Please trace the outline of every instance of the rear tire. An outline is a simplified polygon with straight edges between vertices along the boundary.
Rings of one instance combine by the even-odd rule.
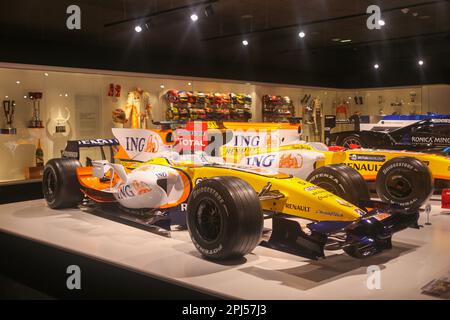
[[[352,168],[343,164],[336,164],[332,165],[324,166],[315,170],[308,176],[306,180],[336,195],[357,206],[359,201],[365,201],[370,200],[370,197],[368,187],[364,179],[359,172]]]
[[[58,158],[56,159],[52,159],[48,161],[44,169],[43,178],[43,193],[49,207],[53,209],[59,209],[75,207],[77,205],[82,201],[83,195],[80,189],[81,188],[77,178],[76,169],[82,165],[77,159],[69,158]]]
[[[376,191],[381,200],[385,202],[407,208],[418,208],[428,200],[432,194],[434,187],[433,178],[428,166],[416,158],[408,157],[396,157],[383,164],[378,173],[376,179]]]
[[[189,198],[187,209],[187,224],[192,241],[199,252],[208,259],[219,260],[242,257],[252,251],[260,243],[263,227],[263,216],[260,201],[254,189],[246,182],[236,177],[226,176],[203,180],[196,185]]]

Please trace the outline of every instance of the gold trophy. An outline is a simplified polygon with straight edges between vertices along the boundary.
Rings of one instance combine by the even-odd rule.
[[[14,100],[13,101],[9,100],[4,100],[3,103],[3,108],[6,119],[6,128],[2,128],[1,130],[1,134],[16,134],[17,132],[16,128],[12,127],[14,119],[15,108],[16,104]]]

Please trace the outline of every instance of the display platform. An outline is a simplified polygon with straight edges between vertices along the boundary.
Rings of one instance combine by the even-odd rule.
[[[433,299],[434,297],[423,294],[421,288],[434,280],[446,275],[450,270],[450,210],[441,210],[436,201],[430,215],[431,225],[425,225],[426,215],[422,216],[420,222],[424,226],[421,230],[409,229],[394,235],[393,249],[365,260],[357,260],[340,251],[326,252],[327,258],[315,261],[258,246],[252,254],[241,260],[218,263],[208,261],[202,258],[191,242],[187,231],[174,231],[171,238],[163,237],[144,230],[75,209],[57,211],[47,208],[44,199],[0,205],[0,230],[4,233],[78,255],[107,263],[124,270],[160,280],[178,286],[195,290],[218,298],[259,299]],[[368,287],[367,267],[377,265],[380,270],[380,289]],[[23,266],[28,273],[36,272],[32,266]]]

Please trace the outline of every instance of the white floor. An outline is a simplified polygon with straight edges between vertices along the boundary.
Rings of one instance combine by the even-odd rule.
[[[329,252],[326,259],[315,261],[257,246],[254,253],[242,260],[219,264],[203,260],[193,246],[186,231],[172,232],[172,238],[165,238],[141,229],[135,228],[75,209],[60,211],[55,211],[47,208],[43,199],[0,206],[0,230],[108,262],[121,267],[173,282],[177,282],[225,297],[248,299],[434,299],[421,293],[421,288],[432,280],[447,274],[450,270],[450,210],[443,210],[435,204],[430,215],[432,226],[425,226],[421,230],[409,229],[394,235],[394,249],[362,261],[351,258],[342,252]],[[372,265],[378,266],[381,271],[381,289],[367,289],[367,267]],[[425,223],[425,217],[421,217],[421,223]]]

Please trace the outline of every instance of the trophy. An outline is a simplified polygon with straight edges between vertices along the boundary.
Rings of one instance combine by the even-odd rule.
[[[3,103],[3,108],[6,119],[6,128],[2,128],[1,130],[1,134],[15,134],[17,133],[17,129],[12,127],[14,119],[15,107],[16,105],[14,99],[13,101],[9,100],[4,100]]]
[[[29,97],[33,102],[33,115],[32,120],[30,120],[29,128],[44,128],[43,123],[43,122],[40,118],[40,99],[41,101],[43,95],[42,92],[31,92],[29,93]]]

